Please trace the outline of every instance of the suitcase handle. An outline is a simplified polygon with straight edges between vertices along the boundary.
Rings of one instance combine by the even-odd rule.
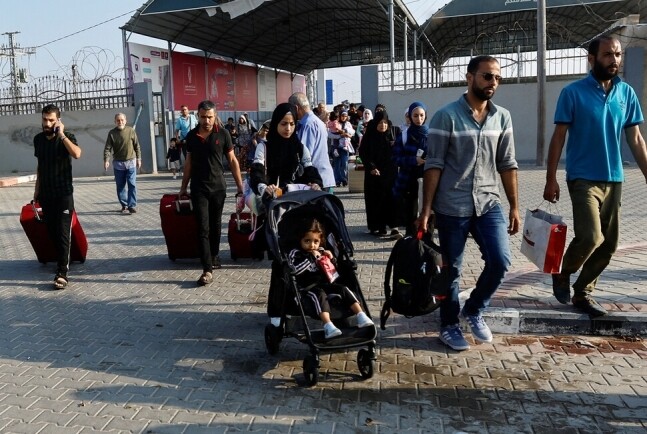
[[[35,200],[31,200],[30,203],[32,207],[32,209],[34,213],[35,219],[40,222],[42,221],[42,219],[38,211],[37,205],[40,205]]]
[[[189,196],[189,198],[183,199],[178,195],[178,197],[175,203],[177,213],[181,213],[183,210],[185,211],[188,205],[189,212],[193,212],[193,208],[192,203]]]

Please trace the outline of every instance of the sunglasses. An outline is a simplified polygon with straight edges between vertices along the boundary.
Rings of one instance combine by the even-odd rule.
[[[487,81],[492,81],[490,80],[494,79],[498,82],[500,82],[501,81],[503,77],[502,76],[493,74],[488,72],[489,73],[484,73],[478,72],[475,74],[480,75]]]

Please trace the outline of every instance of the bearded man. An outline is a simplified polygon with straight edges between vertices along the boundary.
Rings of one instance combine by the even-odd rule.
[[[622,55],[621,44],[617,39],[609,36],[602,36],[593,40],[588,47],[588,59],[591,69],[588,76],[565,87],[560,94],[554,118],[555,128],[548,151],[546,183],[543,198],[554,203],[560,199],[560,187],[555,175],[568,131],[568,144],[566,150],[566,181],[572,202],[574,238],[568,247],[563,259],[561,274],[553,274],[553,294],[559,302],[566,304],[571,300],[575,309],[592,317],[603,316],[608,312],[591,296],[599,277],[610,261],[618,246],[621,195],[624,178],[621,147],[621,136],[623,129],[627,142],[642,173],[647,179],[647,154],[639,126],[644,121],[638,98],[633,89],[618,77]],[[570,292],[570,276],[581,268],[581,272],[573,284],[573,297]]]

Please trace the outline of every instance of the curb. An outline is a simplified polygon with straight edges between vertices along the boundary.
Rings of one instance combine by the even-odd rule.
[[[36,180],[36,174],[19,176],[14,177],[0,178],[0,188],[7,187],[27,182],[31,182]]]
[[[553,310],[521,310],[506,308],[489,308],[482,314],[492,331],[497,333],[510,334],[576,334],[606,336],[626,336],[647,335],[647,315],[639,312],[611,312],[607,315],[593,319],[587,315],[573,312],[565,312]]]

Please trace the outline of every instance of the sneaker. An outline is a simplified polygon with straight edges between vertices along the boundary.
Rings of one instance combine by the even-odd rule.
[[[177,175],[174,174],[173,177],[174,181],[175,180],[177,179]]]
[[[558,273],[556,274],[552,274],[552,279],[553,293],[556,299],[562,304],[568,304],[570,297],[570,274],[562,273]]]
[[[472,334],[475,340],[482,343],[489,343],[493,341],[493,336],[490,329],[485,322],[481,314],[473,315],[467,315],[465,312],[464,307],[461,312],[461,316],[467,321],[471,329]]]
[[[357,319],[357,326],[358,328],[362,328],[374,325],[374,322],[368,316],[365,312],[360,312],[356,315]]]
[[[387,233],[386,228],[378,230],[377,235],[380,236],[385,236]]]
[[[137,209],[134,207],[129,207],[128,210],[131,214],[133,214],[137,212]]]
[[[222,268],[221,261],[219,257],[220,256],[216,256],[212,257],[212,268],[213,270]]]
[[[126,215],[130,215],[130,212],[124,205],[121,210],[121,213]]]
[[[575,309],[583,313],[587,314],[592,318],[603,316],[608,314],[607,310],[605,309],[596,301],[589,295],[576,295],[572,297],[572,302]]]
[[[397,228],[395,228],[391,230],[390,235],[390,239],[394,240],[398,240],[403,238],[403,236]]]
[[[440,341],[452,349],[458,351],[467,350],[471,347],[465,339],[460,328],[459,324],[442,327],[441,328],[439,336]]]
[[[339,336],[343,333],[331,322],[327,322],[329,323],[324,324],[323,328],[326,340],[327,339],[328,339]]]

